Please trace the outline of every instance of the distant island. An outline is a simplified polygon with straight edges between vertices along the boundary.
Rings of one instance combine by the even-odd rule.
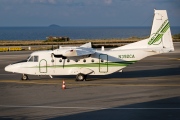
[[[47,27],[54,28],[60,28],[61,26],[54,24],[52,24]]]

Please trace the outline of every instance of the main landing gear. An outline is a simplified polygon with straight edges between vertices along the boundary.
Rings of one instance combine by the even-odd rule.
[[[86,81],[87,75],[80,73],[78,75],[77,73],[76,80],[77,81]],[[21,80],[28,80],[29,79],[27,75],[25,74],[23,74]]]
[[[21,80],[28,80],[28,76],[25,74],[23,74]]]
[[[80,73],[76,75],[76,81],[86,81],[87,75]]]

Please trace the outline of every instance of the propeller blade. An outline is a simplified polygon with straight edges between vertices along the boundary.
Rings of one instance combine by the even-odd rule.
[[[63,59],[63,69],[65,64],[65,59]]]

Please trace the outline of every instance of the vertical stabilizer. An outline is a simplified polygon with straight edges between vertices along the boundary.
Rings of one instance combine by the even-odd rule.
[[[171,33],[170,26],[166,10],[155,10],[154,12],[154,16],[151,32],[150,37],[148,43],[149,46],[147,47],[151,48],[158,47],[170,49],[172,51],[174,51],[174,47],[173,45]]]
[[[172,38],[169,22],[166,10],[154,10],[154,17],[152,25],[150,37],[146,39],[133,43],[120,47],[112,49],[110,50],[115,50],[132,49],[150,49],[154,50],[156,49],[161,50],[165,52],[165,51],[167,52],[174,51],[174,48]]]

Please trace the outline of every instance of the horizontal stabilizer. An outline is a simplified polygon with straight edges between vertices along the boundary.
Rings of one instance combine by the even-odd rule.
[[[89,48],[92,48],[91,42],[84,44],[79,47]]]

